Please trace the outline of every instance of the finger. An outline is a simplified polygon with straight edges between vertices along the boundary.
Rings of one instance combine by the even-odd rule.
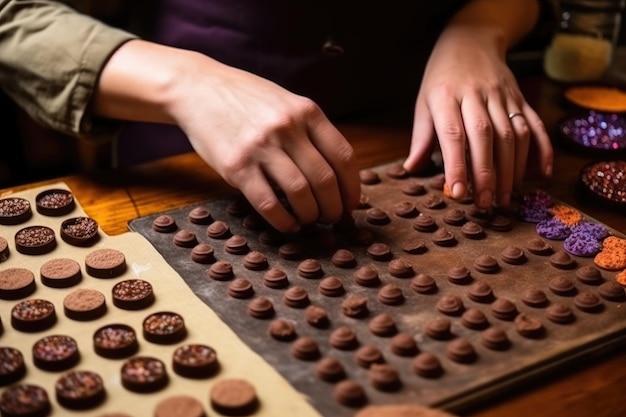
[[[418,100],[416,107],[412,132],[411,145],[408,157],[407,157],[402,166],[409,172],[419,172],[429,167],[432,161],[431,159],[432,153],[434,147],[435,133],[432,117],[427,106],[423,104],[423,101]],[[458,198],[463,197],[459,194]]]
[[[523,105],[523,111],[526,117],[527,124],[530,129],[530,137],[537,144],[539,155],[539,161],[541,168],[542,175],[549,178],[552,174],[554,155],[551,141],[546,129],[545,125],[542,120],[532,108],[526,103]]]
[[[466,163],[466,137],[461,114],[458,102],[453,98],[446,97],[442,98],[434,98],[428,107],[433,121],[437,137],[439,142],[444,163],[444,168],[446,181],[450,186],[453,197],[458,198],[464,197],[467,193],[468,171]]]
[[[502,100],[489,100],[488,104],[489,112],[494,129],[494,166],[497,178],[495,186],[495,198],[497,205],[505,207],[509,205],[514,181],[516,166],[516,132],[512,123],[514,120],[510,119],[506,109],[519,108],[513,104],[508,105]]]
[[[515,135],[515,155],[513,184],[515,188],[519,188],[523,180],[528,156],[530,140],[530,131],[525,112],[521,110],[519,111],[512,111],[509,115],[512,128],[513,127]],[[513,107],[516,109],[519,107]]]
[[[245,180],[238,184],[239,189],[250,203],[261,216],[267,220],[270,225],[279,231],[287,233],[292,233],[300,230],[300,225],[296,218],[282,205],[264,173],[260,169],[254,168],[246,172],[239,173]]]
[[[313,191],[309,179],[306,174],[308,167],[302,165],[301,161],[294,160],[287,150],[282,149],[273,153],[270,157],[269,162],[263,163],[262,168],[267,178],[278,188],[283,192],[294,215],[300,224],[308,224],[313,223],[319,218],[320,210],[317,199]],[[298,149],[301,153],[300,160],[307,160],[305,153],[312,153]]]
[[[495,182],[493,159],[493,126],[487,112],[486,105],[480,97],[476,96],[469,96],[464,99],[461,110],[463,115],[464,126],[469,146],[469,152],[471,160],[472,183],[474,188],[475,202],[478,207],[486,209],[491,207],[493,203],[494,186]]]
[[[307,131],[311,141],[321,159],[314,166],[312,175],[315,179],[314,193],[320,206],[320,221],[328,223],[338,220],[342,214],[350,212],[356,208],[359,202],[361,194],[359,171],[355,153],[351,145],[339,131],[320,111],[308,119]],[[319,171],[323,161],[325,168]]]

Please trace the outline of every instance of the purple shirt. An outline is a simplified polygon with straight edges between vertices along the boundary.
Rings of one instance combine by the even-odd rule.
[[[374,112],[412,104],[415,100],[423,69],[435,40],[448,19],[467,0],[439,0],[435,2],[420,0],[362,1],[296,0],[160,0],[153,29],[148,39],[164,44],[202,52],[226,64],[244,69],[276,82],[289,90],[313,99],[332,120],[366,115]],[[119,163],[123,165],[192,150],[185,136],[177,127],[150,124],[132,123],[123,134],[120,142]]]

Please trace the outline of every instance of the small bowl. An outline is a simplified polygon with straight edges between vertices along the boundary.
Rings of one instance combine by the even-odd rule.
[[[610,85],[595,84],[597,85],[581,85],[569,87],[563,92],[563,96],[566,102],[575,108],[585,110],[592,110],[607,113],[615,113],[622,114],[626,113],[626,91]]]
[[[607,157],[611,159],[616,156],[626,155],[626,116],[616,113],[610,113],[600,112],[593,110],[587,110],[567,117],[561,120],[558,124],[558,135],[565,146],[576,151],[582,152],[586,155],[592,154],[602,157]]]
[[[577,189],[580,198],[600,204],[604,207],[618,212],[624,214],[626,209],[626,161],[622,160],[611,160],[609,161],[595,161],[588,164],[583,167],[580,172],[577,185]]]

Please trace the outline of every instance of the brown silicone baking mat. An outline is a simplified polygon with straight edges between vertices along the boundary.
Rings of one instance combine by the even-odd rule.
[[[216,382],[231,378],[243,378],[255,386],[261,404],[255,415],[268,417],[282,415],[306,417],[319,417],[319,413],[311,407],[295,389],[257,354],[253,351],[200,300],[148,241],[135,232],[111,237],[100,231],[98,241],[91,246],[78,247],[67,244],[59,235],[60,224],[67,219],[85,215],[79,201],[73,211],[60,217],[52,217],[39,214],[35,209],[35,198],[40,192],[55,189],[69,189],[63,182],[21,192],[1,195],[0,198],[19,197],[27,199],[31,204],[33,215],[26,223],[10,226],[0,225],[0,235],[8,241],[10,255],[0,263],[0,270],[25,267],[35,275],[36,291],[24,299],[42,299],[53,302],[58,320],[50,329],[34,333],[26,333],[14,329],[11,324],[11,308],[23,299],[14,300],[0,299],[0,317],[3,327],[0,337],[0,347],[16,347],[23,355],[27,370],[26,375],[16,383],[35,384],[45,389],[52,403],[51,416],[101,416],[108,413],[124,413],[133,417],[151,417],[158,402],[180,394],[192,396],[201,403],[208,416],[220,416],[209,404],[209,392]],[[32,357],[32,345],[41,338],[54,334],[70,336],[76,340],[80,353],[80,360],[72,369],[96,372],[103,378],[106,395],[104,402],[96,407],[85,410],[71,410],[59,405],[55,398],[55,382],[65,371],[44,371],[34,365]],[[151,356],[164,362],[170,381],[165,388],[150,394],[130,392],[120,384],[120,369],[125,359],[110,359],[99,356],[94,352],[92,338],[95,331],[102,326],[119,323],[129,325],[135,330],[140,347],[135,356]],[[208,378],[192,379],[180,376],[173,371],[171,362],[174,350],[180,346],[193,343],[205,344],[215,349],[220,366],[217,373]],[[171,311],[180,314],[185,321],[187,332],[185,339],[175,344],[162,345],[146,341],[142,335],[142,322],[145,317],[158,311]],[[78,288],[95,289],[104,293],[108,310],[101,318],[89,321],[77,321],[67,318],[62,310],[64,297]],[[152,284],[156,302],[145,309],[133,311],[123,310],[112,304],[111,289],[117,282],[138,277]],[[56,232],[57,247],[45,255],[25,255],[16,251],[14,237],[18,230],[31,225],[44,225],[52,228]],[[82,280],[70,288],[51,288],[42,284],[39,273],[42,264],[55,258],[70,258],[81,264]],[[84,260],[88,253],[101,248],[120,250],[125,256],[127,268],[122,275],[110,279],[94,278],[86,272]],[[0,394],[7,388],[0,385]]]
[[[571,365],[584,363],[590,355],[601,355],[624,344],[626,337],[626,311],[623,300],[611,301],[601,297],[601,310],[584,312],[574,305],[575,294],[583,292],[597,294],[601,283],[586,284],[575,278],[576,271],[583,266],[594,266],[593,258],[573,257],[574,267],[566,270],[551,266],[549,255],[536,255],[527,250],[527,242],[538,237],[535,224],[521,221],[514,210],[500,214],[512,227],[501,232],[484,221],[485,238],[478,240],[464,238],[460,226],[447,225],[442,218],[451,208],[460,208],[467,214],[472,213],[472,202],[454,202],[444,196],[440,177],[398,177],[394,163],[371,168],[381,181],[362,186],[364,208],[354,211],[354,227],[349,234],[341,227],[315,226],[295,235],[277,237],[266,230],[254,215],[241,209],[236,196],[177,209],[133,220],[129,227],[144,236],[180,275],[196,295],[214,311],[248,345],[276,369],[298,390],[307,396],[315,409],[325,416],[351,416],[355,409],[338,405],[332,398],[333,383],[320,381],[315,375],[316,360],[298,360],[290,352],[293,342],[277,341],[268,335],[268,325],[272,319],[282,318],[293,322],[298,335],[314,338],[323,357],[335,357],[345,366],[348,376],[362,386],[370,403],[378,404],[415,402],[460,411],[508,390]],[[254,319],[246,313],[250,299],[237,299],[228,295],[229,281],[217,281],[207,276],[208,266],[190,260],[191,249],[173,245],[174,233],[158,233],[151,227],[156,217],[163,214],[173,216],[178,230],[187,229],[199,240],[213,247],[216,260],[230,262],[235,276],[246,278],[252,283],[255,297],[266,297],[274,303],[275,315],[270,319]],[[224,250],[226,240],[207,237],[207,225],[192,224],[187,217],[194,207],[206,207],[214,221],[221,220],[229,226],[231,234],[245,237],[250,250],[258,251],[266,256],[269,268],[280,268],[288,274],[289,287],[280,289],[267,288],[263,282],[264,271],[252,271],[243,266],[244,255],[232,254]],[[329,334],[340,326],[348,326],[356,332],[360,346],[368,344],[379,348],[386,362],[397,370],[402,384],[398,389],[382,390],[374,388],[369,380],[367,370],[355,364],[355,349],[341,350],[329,345]],[[370,320],[381,313],[388,313],[400,332],[406,332],[414,338],[420,351],[434,354],[442,364],[443,374],[435,379],[418,376],[411,368],[412,357],[397,356],[390,349],[390,337],[374,336],[367,327]],[[437,302],[446,295],[459,296],[465,309],[476,308],[485,314],[490,326],[503,329],[510,342],[508,350],[487,349],[481,342],[482,330],[473,330],[463,325],[460,316],[449,316],[438,311]],[[544,337],[532,338],[520,336],[512,319],[499,319],[491,312],[492,302],[477,302],[467,297],[469,289],[476,281],[489,284],[496,298],[512,301],[518,313],[539,320],[545,329]],[[390,260],[376,261],[367,253],[370,243],[381,243],[389,247],[393,258],[406,260],[416,273],[429,274],[436,280],[437,292],[430,294],[419,294],[411,289],[411,278],[396,278],[389,271]],[[396,216],[396,203],[412,202],[420,212],[432,216],[440,228],[445,227],[454,235],[456,243],[451,246],[440,246],[433,242],[434,232],[419,232],[413,228],[414,219]],[[326,309],[331,325],[321,330],[306,323],[304,309],[288,307],[283,301],[284,293],[293,286],[305,287],[311,304]],[[547,307],[531,307],[521,302],[520,293],[534,285],[546,294],[550,305],[559,303],[571,309],[575,319],[569,324],[558,324],[546,318]],[[475,350],[476,360],[470,363],[459,363],[448,358],[446,348],[457,339],[466,339]],[[437,340],[425,334],[425,324],[442,315],[451,321],[452,338],[448,340]],[[342,313],[341,303],[350,295],[366,297],[369,314],[361,318],[351,318]],[[354,282],[354,271],[365,265],[374,265],[382,283],[370,289]],[[322,278],[330,276],[339,277],[346,291],[343,296],[331,297],[320,294],[318,286]],[[386,284],[393,284],[402,290],[404,301],[396,306],[379,302],[378,291]],[[323,272],[321,278],[304,278],[298,275],[298,267],[304,259],[318,260]],[[356,265],[349,268],[336,267],[331,261],[332,254],[341,247],[355,254]],[[522,249],[528,259],[522,265],[511,265],[502,261],[501,252],[510,246]],[[473,264],[480,255],[490,255],[498,260],[500,269],[494,273],[480,273]],[[574,283],[575,291],[567,295],[558,295],[549,290],[549,283],[559,275]],[[471,282],[456,285],[447,278],[449,269],[461,266],[471,270]],[[300,259],[289,260],[279,254],[279,248],[288,241],[303,247]],[[426,249],[423,253],[411,254],[403,251],[402,244],[409,238],[423,239]],[[373,207],[388,213],[389,223],[376,225],[368,221],[368,211]],[[407,195],[402,189],[410,182],[420,182],[427,192],[418,196]],[[615,281],[616,271],[600,270],[603,282]],[[562,249],[562,241],[548,240],[555,253]],[[441,198],[444,204],[438,208],[427,208],[428,203]],[[623,237],[618,231],[607,228],[612,235]]]

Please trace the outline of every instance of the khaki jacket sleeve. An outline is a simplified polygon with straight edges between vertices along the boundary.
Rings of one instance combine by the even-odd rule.
[[[0,0],[0,87],[34,119],[45,126],[71,135],[98,138],[113,132],[114,127],[103,121],[100,126],[88,117],[88,107],[101,70],[114,51],[125,42],[134,38],[132,34],[106,25],[59,2],[43,0]]]

